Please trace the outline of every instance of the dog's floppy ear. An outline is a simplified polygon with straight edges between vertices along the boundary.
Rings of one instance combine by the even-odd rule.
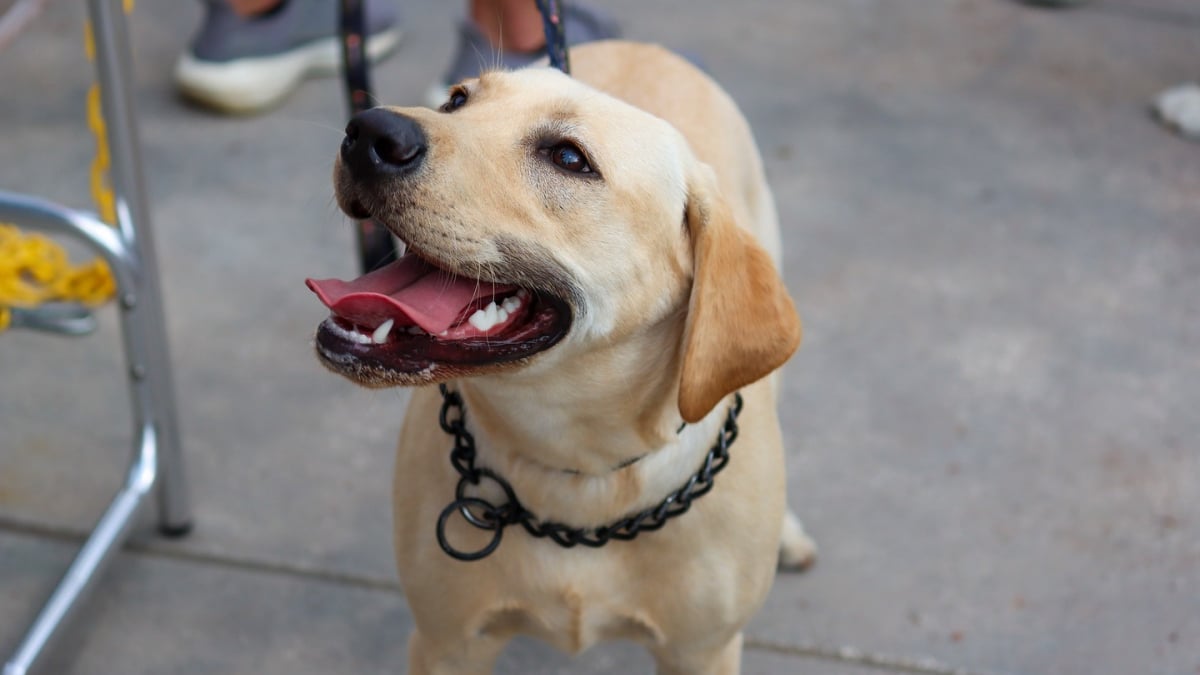
[[[694,275],[683,339],[683,360],[678,402],[683,419],[689,423],[702,419],[722,398],[742,387],[759,380],[783,364],[799,346],[802,325],[787,290],[768,253],[734,221],[732,213],[720,195],[712,169],[700,163],[688,179],[687,223],[693,241]]]

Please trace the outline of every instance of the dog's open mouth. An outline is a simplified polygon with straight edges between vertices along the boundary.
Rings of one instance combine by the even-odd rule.
[[[567,333],[571,315],[565,303],[543,292],[511,285],[473,279],[450,272],[411,252],[392,263],[352,281],[308,279],[307,285],[332,312],[319,328],[316,337],[318,354],[331,366],[367,384],[415,384],[443,379],[432,371],[444,366],[444,376],[458,376],[480,367],[520,360],[553,346]]]

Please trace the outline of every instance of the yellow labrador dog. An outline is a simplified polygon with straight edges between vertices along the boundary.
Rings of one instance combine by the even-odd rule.
[[[353,281],[308,281],[332,313],[315,336],[318,356],[331,369],[367,387],[415,386],[400,438],[394,485],[395,546],[400,577],[417,626],[409,646],[409,673],[451,675],[487,673],[511,636],[530,633],[574,654],[604,639],[634,639],[650,649],[662,674],[738,673],[743,627],[765,598],[778,562],[795,567],[809,562],[815,548],[786,509],[782,447],[773,374],[800,343],[800,322],[777,270],[779,243],[775,208],[749,127],[731,99],[708,76],[660,47],[610,41],[573,49],[574,79],[547,68],[491,73],[455,86],[440,110],[376,108],[352,119],[333,176],[339,205],[348,215],[380,221],[408,245],[398,262]]]

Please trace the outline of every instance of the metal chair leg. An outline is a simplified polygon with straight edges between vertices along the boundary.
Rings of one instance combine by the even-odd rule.
[[[184,535],[191,527],[191,513],[180,450],[161,297],[151,235],[130,86],[131,64],[121,0],[88,0],[112,164],[111,181],[115,195],[118,224],[116,230],[88,214],[29,197],[0,192],[0,219],[45,231],[79,237],[106,259],[115,277],[133,417],[133,456],[126,480],[3,670],[4,675],[25,675],[32,672],[62,626],[127,538],[134,518],[146,494],[157,484],[160,530],[169,535]]]
[[[130,360],[130,376],[135,382],[134,403],[141,406],[142,419],[153,420],[159,436],[159,526],[164,533],[177,536],[187,533],[191,522],[189,501],[184,480],[164,319],[161,293],[143,174],[132,92],[132,67],[128,36],[120,0],[89,0],[99,78],[101,83],[103,112],[106,124],[112,161],[111,181],[115,195],[119,230],[131,247],[139,264],[139,289],[132,296],[120,291],[119,302],[131,329],[125,331],[125,348]]]

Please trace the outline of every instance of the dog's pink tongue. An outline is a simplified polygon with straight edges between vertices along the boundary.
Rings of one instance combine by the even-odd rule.
[[[510,289],[458,276],[432,266],[414,255],[405,255],[398,260],[349,282],[333,279],[316,280],[307,278],[306,284],[334,314],[357,325],[374,328],[392,318],[398,326],[417,325],[426,332],[437,335],[451,327],[466,307],[486,290],[490,295]]]

